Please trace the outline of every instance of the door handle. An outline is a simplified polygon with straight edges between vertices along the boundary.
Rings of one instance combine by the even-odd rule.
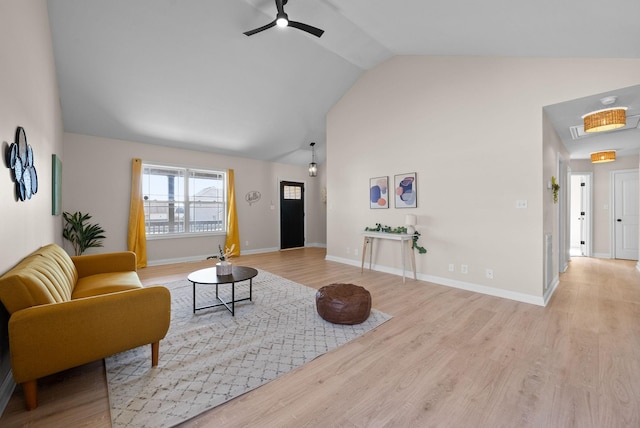
[[[622,219],[617,219],[617,222],[622,222]]]

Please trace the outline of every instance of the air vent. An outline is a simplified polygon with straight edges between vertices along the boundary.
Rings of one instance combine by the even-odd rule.
[[[640,115],[636,115],[632,116],[627,116],[626,121],[627,122],[625,126],[611,131],[607,131],[606,133],[617,132],[630,129],[640,128]],[[572,139],[576,140],[584,137],[596,135],[593,133],[589,134],[589,133],[584,132],[584,124],[579,124],[581,125],[576,125],[569,128]]]

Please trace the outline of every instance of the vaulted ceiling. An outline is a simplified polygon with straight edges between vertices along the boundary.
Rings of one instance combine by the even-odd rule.
[[[548,0],[526,1],[500,0],[454,0],[446,2],[427,0],[289,0],[284,7],[290,19],[324,29],[321,39],[294,28],[275,27],[247,38],[243,33],[275,20],[275,0],[49,0],[48,4],[65,131],[96,136],[165,145],[301,165],[310,162],[310,142],[317,142],[319,161],[324,161],[326,113],[365,71],[395,55],[449,55],[622,58],[640,58],[640,2],[636,0]],[[588,100],[571,100],[546,110],[561,135],[585,112],[580,110],[603,94],[584,94]],[[640,115],[640,86],[628,89],[624,95],[634,106],[627,115]],[[572,156],[585,157],[576,151]]]

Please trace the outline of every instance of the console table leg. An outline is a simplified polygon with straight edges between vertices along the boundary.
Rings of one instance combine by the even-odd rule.
[[[369,240],[367,239],[369,238],[365,237],[363,243],[362,254],[361,269],[361,273],[363,273],[364,267],[365,257]]]
[[[413,244],[411,243],[414,241],[409,241],[409,250],[411,254],[411,260],[412,268],[414,276],[414,280],[417,280],[416,267],[415,255],[415,251],[412,247]]]
[[[402,276],[403,284],[406,282],[405,277],[405,267],[406,263],[405,252],[405,246],[402,240],[400,244],[401,250],[402,271]]]

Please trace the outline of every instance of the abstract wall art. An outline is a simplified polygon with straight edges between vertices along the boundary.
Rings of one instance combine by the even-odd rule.
[[[395,206],[397,208],[417,208],[417,187],[416,172],[412,173],[400,174],[394,176]]]
[[[369,189],[370,195],[369,200],[371,209],[380,209],[389,207],[389,200],[388,179],[387,175],[383,177],[370,178]]]

